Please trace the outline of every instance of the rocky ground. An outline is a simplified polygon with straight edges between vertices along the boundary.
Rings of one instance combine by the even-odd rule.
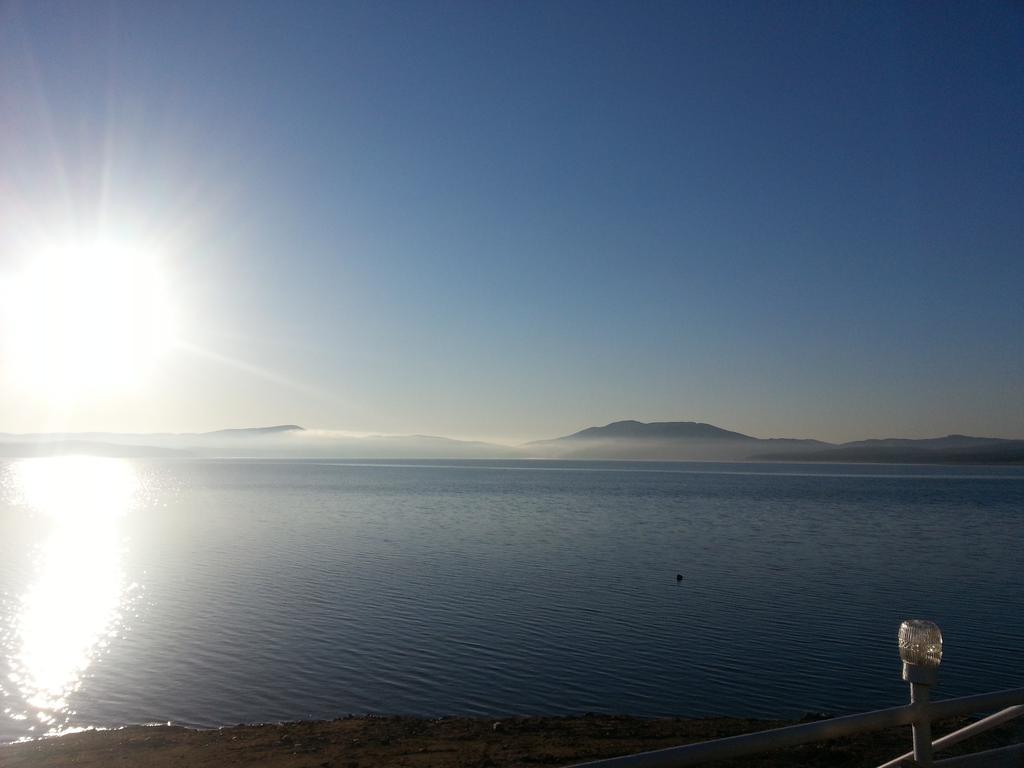
[[[86,732],[38,741],[0,746],[0,766],[7,768],[81,767],[258,766],[269,768],[375,768],[394,765],[415,768],[486,768],[558,766],[781,726],[791,723],[736,719],[644,719],[590,715],[570,718],[529,717],[497,720],[460,718],[359,717],[329,721],[239,726],[197,731],[175,726],[133,726],[115,730]],[[751,758],[713,764],[719,766],[872,766],[897,756],[910,747],[909,727],[880,733],[778,751]],[[1023,735],[1011,725],[966,743],[972,750],[1004,745]],[[938,735],[966,722],[961,720],[936,727]]]

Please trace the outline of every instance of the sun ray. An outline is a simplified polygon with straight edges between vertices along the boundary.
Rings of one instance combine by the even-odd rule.
[[[176,347],[193,354],[225,365],[304,394],[310,395],[329,402],[334,399],[332,395],[326,391],[287,377],[269,369],[261,367],[238,358],[219,353],[189,342],[180,339],[175,342]]]

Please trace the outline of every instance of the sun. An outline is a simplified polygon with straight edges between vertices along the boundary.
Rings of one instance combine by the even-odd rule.
[[[146,381],[172,342],[173,314],[166,283],[155,255],[144,250],[101,243],[76,244],[39,250],[28,257],[19,273],[6,283],[3,298],[3,350],[5,371],[17,384],[32,393],[56,400],[76,400],[95,395],[114,395],[135,390]]]

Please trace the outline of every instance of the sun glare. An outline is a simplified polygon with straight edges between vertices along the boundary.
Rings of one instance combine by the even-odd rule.
[[[172,339],[172,313],[166,286],[155,257],[147,252],[103,245],[87,245],[41,251],[28,259],[20,273],[7,283],[4,299],[4,351],[7,374],[26,390],[49,398],[74,400],[89,395],[116,394],[136,389],[150,374]]]
[[[140,484],[132,465],[122,460],[86,457],[57,457],[25,460],[9,465],[7,478],[14,493],[14,506],[40,519],[46,533],[36,552],[36,575],[19,600],[16,620],[4,651],[11,672],[8,679],[19,695],[9,699],[9,716],[34,721],[29,730],[60,731],[70,715],[69,699],[110,638],[121,630],[121,614],[127,604],[129,587],[122,571],[122,519],[132,510]]]

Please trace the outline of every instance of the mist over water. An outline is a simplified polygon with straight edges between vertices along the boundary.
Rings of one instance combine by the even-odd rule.
[[[1024,646],[1024,472],[1022,468],[489,461],[334,461],[35,459],[0,464],[0,742],[74,727],[169,721],[194,726],[328,717],[369,712],[427,715],[569,714],[590,711],[655,716],[748,715],[783,718],[809,711],[847,712],[901,703],[906,697],[894,641],[900,619],[933,618],[945,631],[946,651],[936,698],[1024,685],[1024,674],[1005,662]]]

